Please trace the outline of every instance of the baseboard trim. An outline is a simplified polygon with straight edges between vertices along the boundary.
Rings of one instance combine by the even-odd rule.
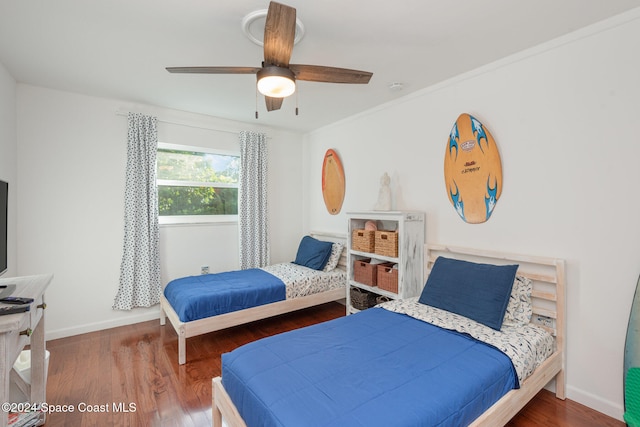
[[[143,313],[121,317],[116,319],[93,323],[67,328],[58,329],[45,332],[45,338],[47,341],[72,336],[128,325],[158,319],[160,318],[160,310],[159,309],[151,311],[146,311]]]
[[[45,332],[45,340],[51,340],[73,336],[112,328],[153,320],[160,319],[160,310],[159,305],[155,309],[145,309],[143,313],[125,316],[115,319],[87,324],[66,328],[57,329]],[[345,305],[346,301],[345,299],[337,301],[337,302]]]
[[[603,398],[575,387],[567,385],[567,398],[614,418],[623,422],[623,417],[624,409],[623,405]]]

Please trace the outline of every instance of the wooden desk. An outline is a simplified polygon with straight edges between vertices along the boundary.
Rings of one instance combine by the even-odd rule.
[[[46,403],[45,348],[44,319],[44,292],[54,276],[50,275],[30,276],[0,279],[0,285],[16,284],[16,289],[11,296],[34,298],[30,311],[21,313],[0,316],[0,405],[9,402],[9,395],[11,372],[18,356],[26,345],[30,345],[31,355],[31,373],[30,396],[31,403]],[[0,414],[0,427],[6,427],[9,417],[4,404]],[[41,423],[44,423],[46,414],[41,413]]]

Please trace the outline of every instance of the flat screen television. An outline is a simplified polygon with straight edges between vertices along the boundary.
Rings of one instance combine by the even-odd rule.
[[[8,254],[7,256],[8,248],[8,183],[0,180],[0,276],[5,273],[8,267]]]

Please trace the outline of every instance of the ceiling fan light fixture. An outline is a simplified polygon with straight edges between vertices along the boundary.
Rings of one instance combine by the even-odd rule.
[[[276,98],[283,98],[292,95],[295,91],[295,76],[292,71],[287,68],[272,66],[267,66],[258,71],[257,76],[257,87],[259,92],[265,96]]]

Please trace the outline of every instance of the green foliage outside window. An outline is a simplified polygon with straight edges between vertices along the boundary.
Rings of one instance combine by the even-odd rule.
[[[159,212],[159,216],[190,215],[237,215],[237,208],[238,188],[196,187],[171,186],[158,186]]]
[[[157,158],[157,172],[159,211],[159,216],[192,215],[237,215],[239,160],[237,156],[178,150],[158,149]]]

